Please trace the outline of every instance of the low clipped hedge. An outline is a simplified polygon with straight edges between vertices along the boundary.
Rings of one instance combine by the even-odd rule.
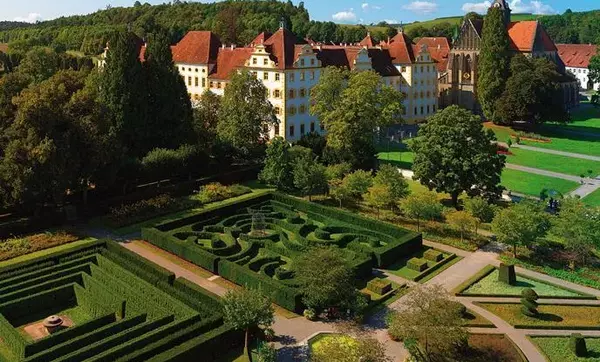
[[[496,269],[493,265],[487,265],[472,276],[460,284],[452,290],[452,293],[458,296],[467,296],[462,294],[462,293],[472,285],[476,283],[490,274]]]
[[[0,313],[0,335],[9,348],[16,356],[21,358],[25,355],[25,351],[28,343],[5,317]]]
[[[420,258],[411,258],[407,263],[407,267],[412,270],[416,271],[421,272],[427,269],[428,267],[427,261]]]
[[[222,305],[218,296],[183,278],[177,278],[173,284],[171,292],[176,297],[184,302],[189,306],[195,309],[205,316],[213,315],[222,313]]]
[[[382,295],[386,294],[387,293],[392,290],[392,285],[390,281],[378,278],[372,280],[367,283],[367,289],[377,294]]]
[[[269,297],[277,304],[287,309],[298,312],[302,311],[299,292],[291,288],[285,286],[273,279],[256,273],[245,267],[222,259],[219,263],[219,270],[221,276],[239,285],[256,289],[260,289],[262,293]]]
[[[444,257],[443,253],[437,250],[433,249],[429,249],[423,254],[423,258],[430,261],[437,262],[441,261]]]
[[[456,254],[450,254],[449,256],[443,259],[437,263],[425,270],[413,279],[416,282],[421,280],[439,269],[445,265],[452,260],[456,258]]]
[[[25,296],[0,305],[0,312],[7,320],[11,321],[22,317],[26,315],[35,314],[56,306],[73,304],[76,300],[74,289],[75,282],[69,284],[63,285],[34,294]]]
[[[175,279],[175,274],[127,249],[119,245],[113,241],[106,241],[107,251],[110,253],[104,253],[109,259],[117,257],[121,261],[120,265],[127,269],[131,268],[135,271],[143,271],[143,273],[137,275],[138,276],[151,282],[158,281],[172,284]]]

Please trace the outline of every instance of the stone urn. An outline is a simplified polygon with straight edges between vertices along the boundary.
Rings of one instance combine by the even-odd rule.
[[[45,319],[43,323],[43,326],[47,329],[48,333],[52,334],[53,333],[60,329],[64,322],[63,319],[58,316],[50,316]]]

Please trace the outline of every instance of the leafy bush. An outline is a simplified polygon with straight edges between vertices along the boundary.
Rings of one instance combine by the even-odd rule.
[[[322,229],[316,229],[314,232],[314,236],[319,239],[324,240],[329,240],[331,239],[331,235],[329,232]]]
[[[569,347],[574,354],[578,357],[586,357],[588,353],[585,339],[584,338],[580,333],[574,333],[570,335],[569,340]]]
[[[243,195],[251,192],[251,189],[245,186],[237,185],[225,186],[219,183],[211,183],[201,187],[197,194],[194,198],[201,202],[203,204],[219,201]]]
[[[170,178],[189,174],[191,170],[196,169],[206,161],[207,157],[201,149],[197,147],[189,145],[183,145],[179,148],[174,150],[158,148],[151,151],[141,160],[142,169],[147,178],[154,180],[159,180],[165,178]]]
[[[411,258],[407,263],[407,267],[412,270],[421,272],[422,271],[426,270],[428,267],[427,261],[420,258]]]
[[[110,209],[109,220],[109,224],[114,227],[120,227],[137,223],[151,218],[189,208],[194,206],[194,203],[184,199],[176,199],[167,194],[162,195],[128,204],[124,204]]]
[[[522,297],[521,302],[522,306],[521,310],[524,315],[531,317],[537,317],[538,313],[537,309],[538,305],[537,301],[538,297],[537,293],[531,288],[527,288],[522,291]]]
[[[4,240],[0,240],[0,261],[11,259],[23,255],[57,246],[76,241],[80,238],[73,234],[64,231],[60,231],[54,233],[50,232],[35,234],[23,237],[12,238]]]
[[[438,262],[442,260],[443,258],[443,253],[434,249],[428,249],[423,255],[424,259],[435,262]]]
[[[382,295],[386,294],[387,293],[392,290],[392,285],[390,284],[392,283],[387,280],[376,278],[377,279],[370,280],[367,284],[367,289],[377,294]]]
[[[316,320],[317,317],[316,312],[314,309],[308,308],[303,311],[303,316],[308,320],[312,321]]]

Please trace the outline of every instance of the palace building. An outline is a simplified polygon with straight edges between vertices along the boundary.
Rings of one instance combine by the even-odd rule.
[[[565,65],[567,71],[577,78],[580,88],[586,90],[600,90],[600,82],[595,83],[589,79],[589,66],[591,58],[597,54],[598,50],[598,46],[589,44],[556,44],[559,56]]]
[[[446,70],[439,79],[440,99],[440,106],[444,107],[455,104],[481,115],[481,109],[477,99],[477,65],[479,60],[484,20],[477,20],[465,19],[460,29],[458,38],[454,41],[452,49],[449,53]],[[495,0],[491,6],[498,7],[503,11],[504,23],[507,28],[510,41],[511,51],[530,57],[544,57],[556,64],[558,72],[565,75],[567,74],[565,66],[558,53],[557,47],[541,24],[537,21],[511,21],[511,10],[506,0]],[[576,81],[570,77],[566,76],[562,85],[565,107],[569,108],[578,104],[578,97],[579,89]]]
[[[181,41],[172,47],[174,62],[185,82],[192,100],[197,100],[206,89],[222,96],[233,73],[241,69],[248,70],[264,83],[268,91],[268,98],[274,107],[280,123],[270,131],[271,136],[281,136],[290,141],[298,140],[303,135],[313,131],[322,133],[324,130],[315,116],[310,115],[310,91],[318,84],[323,68],[330,66],[342,67],[351,70],[373,70],[382,76],[384,83],[394,87],[406,94],[404,119],[408,122],[423,121],[438,109],[438,63],[430,52],[441,53],[442,44],[438,46],[439,40],[422,40],[416,45],[402,32],[389,40],[376,44],[369,34],[359,44],[320,44],[309,40],[299,39],[282,24],[279,30],[273,34],[265,32],[261,33],[249,44],[243,47],[222,44],[214,33],[207,31],[194,31],[187,33]]]

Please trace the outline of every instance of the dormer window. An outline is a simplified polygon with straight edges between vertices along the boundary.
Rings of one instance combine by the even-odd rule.
[[[253,61],[252,59],[253,65],[257,65],[257,58],[253,57]]]
[[[263,65],[266,65],[264,66],[268,65],[268,59],[265,58],[263,61]]]
[[[302,59],[300,61],[300,66],[304,67],[303,66],[305,65],[305,61],[306,60]]]

